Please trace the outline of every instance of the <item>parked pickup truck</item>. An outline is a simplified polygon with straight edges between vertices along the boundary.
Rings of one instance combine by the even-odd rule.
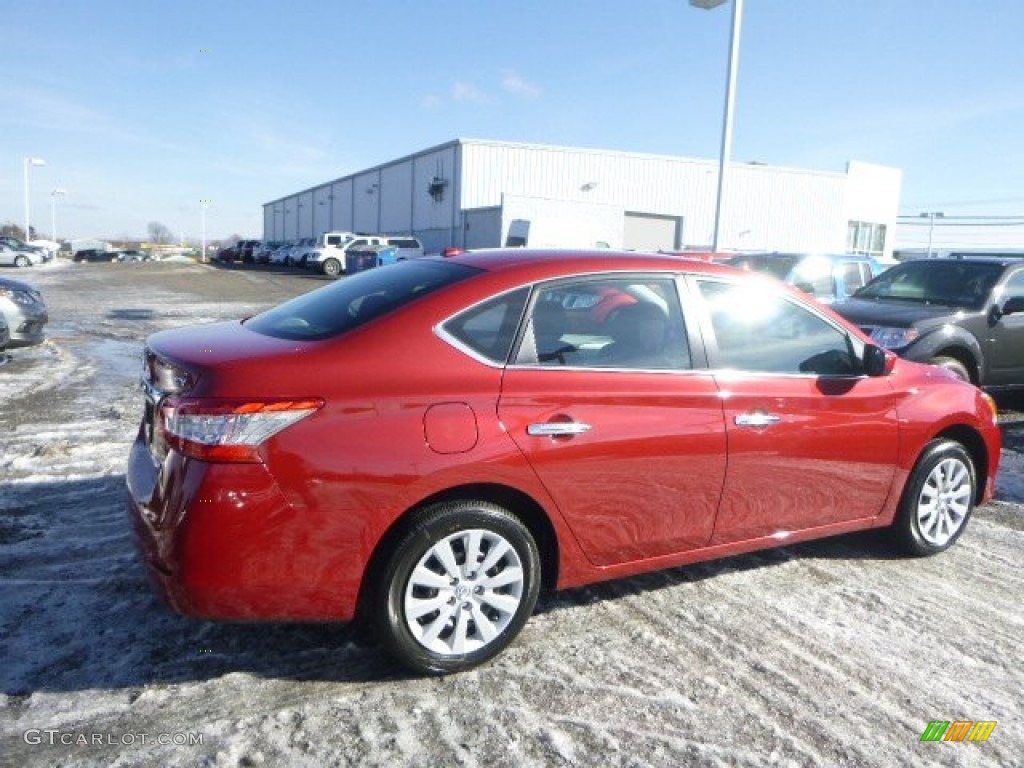
[[[879,345],[890,349],[905,358],[942,366],[962,378],[989,390],[1024,388],[1024,259],[928,259],[901,263],[884,272],[858,291],[848,300],[833,304],[832,309],[858,326]]]

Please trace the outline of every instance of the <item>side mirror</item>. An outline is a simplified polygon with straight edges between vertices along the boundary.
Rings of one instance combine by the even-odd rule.
[[[871,377],[879,377],[887,375],[892,372],[895,362],[895,355],[886,351],[880,347],[873,344],[865,344],[862,360],[865,374]]]
[[[1002,307],[1002,315],[1009,315],[1024,312],[1024,297],[1018,296],[1014,296],[1006,300]]]

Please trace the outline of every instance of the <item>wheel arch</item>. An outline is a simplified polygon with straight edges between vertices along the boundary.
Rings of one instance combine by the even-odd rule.
[[[457,501],[484,501],[499,505],[520,520],[533,536],[539,551],[541,567],[541,585],[545,588],[554,588],[558,582],[560,555],[558,540],[554,526],[542,506],[529,495],[513,487],[491,483],[478,483],[453,487],[426,497],[399,516],[380,539],[374,549],[364,573],[359,592],[356,617],[362,619],[368,615],[367,604],[372,595],[374,584],[389,555],[404,535],[415,522],[417,516],[422,510],[439,503]]]
[[[975,503],[980,504],[983,498],[988,479],[990,463],[987,449],[983,438],[977,431],[967,425],[954,425],[944,430],[935,436],[935,439],[949,439],[961,444],[970,456],[974,464],[976,476]]]

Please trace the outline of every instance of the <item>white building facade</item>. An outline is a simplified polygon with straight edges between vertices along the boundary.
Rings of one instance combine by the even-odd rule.
[[[643,250],[708,250],[712,241],[718,161],[613,151],[474,140],[455,140],[264,204],[264,240],[285,241],[336,231],[417,235],[429,253],[451,246],[471,248],[523,245],[539,247],[604,247]],[[859,252],[890,258],[903,174],[898,169],[851,161],[843,172],[827,172],[754,164],[731,164],[726,179],[719,243],[721,251]]]

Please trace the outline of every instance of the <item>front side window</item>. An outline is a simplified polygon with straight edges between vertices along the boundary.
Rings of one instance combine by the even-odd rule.
[[[676,286],[672,278],[637,276],[555,283],[537,288],[515,362],[520,365],[647,370],[668,370],[691,368],[690,355]]]
[[[744,371],[796,375],[855,375],[860,373],[859,350],[850,336],[807,308],[765,290],[764,285],[746,285],[721,282],[701,281],[699,287],[710,317],[716,348],[714,367]]]

